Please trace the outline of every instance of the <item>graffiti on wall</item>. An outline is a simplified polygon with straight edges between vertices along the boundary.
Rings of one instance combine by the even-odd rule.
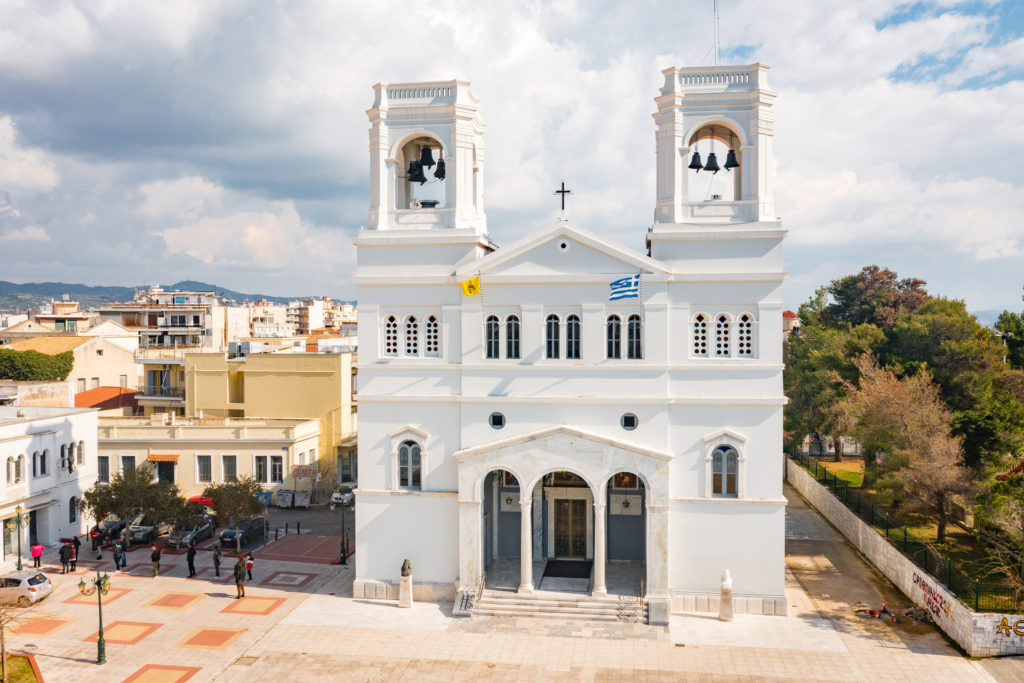
[[[913,578],[913,583],[922,590],[925,606],[936,616],[942,616],[951,617],[951,605],[943,596],[922,577],[915,572]]]
[[[1016,621],[1011,625],[1007,618],[1004,616],[996,629],[997,633],[1004,636],[1010,636],[1014,634],[1018,636],[1024,636],[1024,619],[1020,619]]]

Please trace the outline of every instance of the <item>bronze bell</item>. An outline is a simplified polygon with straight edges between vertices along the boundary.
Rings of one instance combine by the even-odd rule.
[[[692,154],[692,159],[688,167],[688,168],[699,172],[703,168],[701,158],[699,152],[695,151],[693,155]]]
[[[434,173],[434,177],[439,180],[444,180],[446,176],[446,167],[445,162],[442,157],[437,160],[437,167]]]
[[[433,167],[435,163],[432,150],[429,146],[423,146],[421,152],[420,165],[425,168]]]
[[[725,171],[730,171],[734,168],[740,167],[740,163],[738,161],[734,150],[730,149],[727,155],[727,159],[724,165]]]
[[[427,181],[423,171],[421,163],[417,161],[411,161],[407,173],[407,179],[411,182],[418,182],[422,185]]]
[[[708,156],[708,160],[703,170],[712,172],[712,175],[716,173],[721,169],[717,161],[716,153],[712,152]]]

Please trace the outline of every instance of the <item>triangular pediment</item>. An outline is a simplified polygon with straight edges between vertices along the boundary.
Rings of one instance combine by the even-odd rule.
[[[457,268],[456,275],[459,279],[480,275],[485,282],[489,276],[506,278],[567,275],[624,275],[638,273],[666,273],[670,271],[664,264],[642,253],[623,247],[566,222],[561,222],[475,260],[462,264]]]
[[[575,450],[589,446],[597,450],[616,449],[666,462],[672,459],[671,454],[637,444],[608,437],[566,425],[559,425],[511,437],[465,448],[455,452],[452,457],[458,460],[466,460],[485,453],[493,453],[511,449],[521,450],[525,448],[538,452],[564,453],[567,446],[573,446]]]

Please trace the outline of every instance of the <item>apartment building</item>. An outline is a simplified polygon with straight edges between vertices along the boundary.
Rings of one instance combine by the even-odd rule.
[[[55,332],[81,333],[89,329],[91,319],[89,313],[79,310],[79,302],[71,301],[52,301],[33,314],[33,318],[41,325]]]
[[[277,338],[290,337],[294,335],[297,327],[289,318],[289,307],[285,305],[273,304],[266,302],[246,303],[250,316],[250,331],[247,336],[255,338]]]

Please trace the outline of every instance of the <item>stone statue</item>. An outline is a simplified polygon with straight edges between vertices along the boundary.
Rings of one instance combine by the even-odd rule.
[[[406,577],[411,576],[412,572],[411,571],[411,564],[409,559],[405,559],[402,565],[401,570],[401,576]]]
[[[719,619],[723,621],[733,621],[733,615],[732,586],[732,580],[728,569],[724,569],[722,574],[721,585],[721,594]]]
[[[411,608],[413,603],[412,575],[410,559],[405,559],[402,565],[399,595],[399,607]]]

